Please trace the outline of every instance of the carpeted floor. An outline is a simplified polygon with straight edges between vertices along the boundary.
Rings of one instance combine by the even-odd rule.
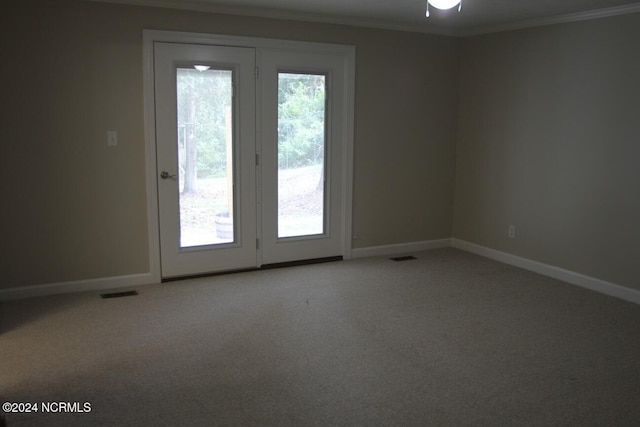
[[[1,303],[0,401],[46,404],[59,411],[70,403],[72,412],[5,414],[7,426],[548,426],[640,426],[640,306],[453,249],[442,249],[412,254],[418,259],[401,262],[373,258],[217,276],[136,288],[140,295],[102,300],[98,293],[72,294]]]

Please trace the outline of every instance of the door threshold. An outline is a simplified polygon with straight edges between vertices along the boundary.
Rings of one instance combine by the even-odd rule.
[[[331,256],[333,257],[328,257],[300,260],[267,264],[258,267],[212,272],[164,278],[160,279],[162,283],[184,280],[225,275],[239,273],[255,271],[299,266],[341,261],[343,260],[343,256]]]
[[[343,261],[343,256],[334,256],[332,257],[327,257],[311,259],[292,261],[276,263],[262,265],[260,269],[268,269],[288,267],[295,266],[315,264],[330,262],[339,261]]]

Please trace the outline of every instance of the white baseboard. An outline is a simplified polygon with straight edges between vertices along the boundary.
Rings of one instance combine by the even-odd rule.
[[[462,240],[452,238],[452,245],[453,247],[511,265],[531,271],[604,294],[622,299],[633,303],[640,304],[640,291],[564,269],[525,258],[492,249]]]
[[[443,239],[352,249],[351,258],[359,258],[398,255],[427,250],[449,247],[453,247],[501,262],[531,271],[604,294],[622,299],[633,303],[640,304],[640,291],[536,261],[492,249],[463,240],[447,238]],[[157,282],[151,273],[137,274],[95,279],[27,286],[4,289],[0,289],[0,301],[67,293],[104,290],[152,284]]]
[[[130,275],[84,280],[36,285],[4,289],[0,289],[0,301],[7,300],[11,300],[42,296],[78,292],[102,290],[144,285],[154,283],[151,273],[144,273]]]
[[[405,254],[426,250],[448,247],[451,247],[452,243],[450,238],[433,240],[426,241],[405,243],[370,247],[362,248],[352,249],[351,256],[353,258],[360,258],[380,256],[385,256]]]

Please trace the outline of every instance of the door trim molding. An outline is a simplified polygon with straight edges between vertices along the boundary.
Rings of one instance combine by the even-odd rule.
[[[159,283],[161,279],[158,205],[157,182],[156,146],[155,107],[155,91],[154,62],[153,45],[157,40],[154,33],[143,29],[143,75],[144,109],[145,155],[146,183],[149,260],[150,273],[153,283]]]
[[[158,200],[156,150],[156,138],[154,76],[154,43],[159,42],[212,45],[271,49],[284,49],[294,51],[310,51],[340,53],[345,56],[345,87],[343,165],[343,219],[342,254],[344,259],[350,259],[352,255],[352,223],[353,169],[355,74],[355,46],[333,44],[223,35],[155,30],[143,30],[143,72],[145,151],[149,261],[151,280],[156,283],[161,281],[160,241],[159,236]],[[257,134],[256,142],[260,140]]]

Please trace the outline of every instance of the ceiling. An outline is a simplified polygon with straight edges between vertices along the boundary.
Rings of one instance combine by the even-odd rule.
[[[430,8],[431,18],[425,18],[426,0],[92,0],[106,2],[165,7],[212,12],[353,25],[389,29],[463,36],[506,30],[640,12],[640,2],[631,0],[462,0],[462,9],[460,13],[455,9],[446,11]]]

